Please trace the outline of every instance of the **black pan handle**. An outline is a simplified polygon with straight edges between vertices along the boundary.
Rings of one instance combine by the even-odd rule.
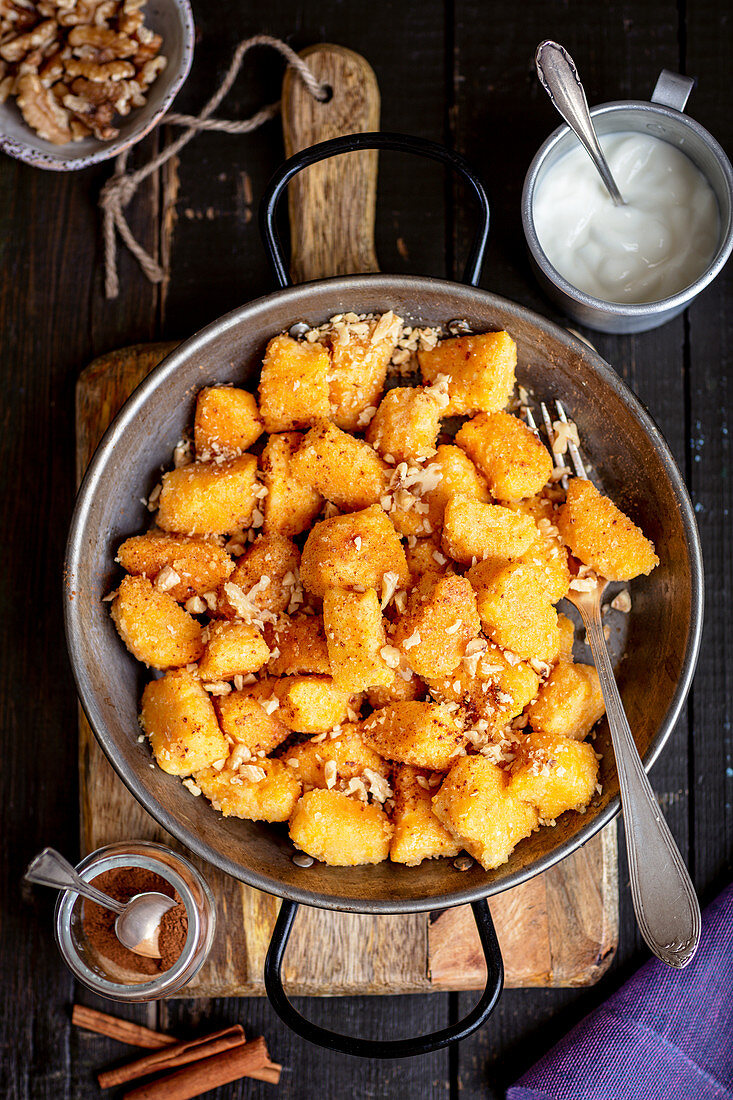
[[[298,906],[295,902],[284,900],[275,926],[265,962],[264,975],[266,992],[275,1011],[290,1029],[303,1038],[324,1048],[355,1056],[382,1059],[391,1059],[420,1055],[443,1048],[469,1036],[487,1020],[496,1005],[503,987],[504,973],[502,957],[487,903],[484,899],[472,903],[473,912],[487,965],[487,983],[480,1000],[474,1008],[463,1020],[433,1033],[418,1037],[393,1040],[369,1040],[340,1034],[321,1027],[307,1020],[290,1003],[283,988],[281,971],[284,955]]]
[[[383,149],[414,154],[438,161],[454,169],[464,180],[475,197],[479,213],[479,223],[464,270],[463,282],[472,286],[478,286],[489,230],[489,205],[485,189],[481,181],[461,156],[440,144],[411,136],[394,133],[370,132],[342,136],[316,144],[293,155],[277,170],[268,185],[260,205],[260,231],[278,286],[282,288],[292,285],[288,272],[276,219],[277,208],[289,181],[302,170],[325,159],[345,153],[367,149]]]

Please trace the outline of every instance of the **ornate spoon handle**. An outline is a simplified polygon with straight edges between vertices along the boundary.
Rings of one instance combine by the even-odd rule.
[[[624,205],[624,200],[613,177],[597,137],[590,114],[585,93],[574,62],[563,46],[551,40],[545,40],[538,46],[535,57],[536,68],[541,82],[554,106],[582,143],[595,165],[615,205]]]
[[[47,847],[32,860],[23,876],[27,881],[44,885],[59,889],[70,889],[108,909],[120,915],[125,909],[125,905],[111,898],[82,879],[71,864],[55,849]]]

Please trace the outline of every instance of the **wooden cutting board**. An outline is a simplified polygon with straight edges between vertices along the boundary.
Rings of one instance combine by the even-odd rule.
[[[374,917],[300,908],[283,968],[286,985],[291,995],[375,994],[482,988],[485,980],[482,956],[469,907],[462,907],[440,913]],[[592,985],[607,968],[617,944],[618,922],[616,830],[613,824],[580,851],[537,878],[499,896],[490,904],[503,952],[508,986]],[[374,238],[377,152],[359,152],[316,165],[292,181],[289,196],[293,278],[303,282],[335,273],[377,271]],[[348,132],[376,130],[379,126],[379,92],[373,70],[359,55],[334,45],[320,45],[302,53],[320,81],[334,88],[329,103],[317,103],[290,71],[285,76],[282,101],[285,147],[288,155],[313,143]],[[217,937],[209,960],[182,996],[242,996],[263,994],[263,963],[279,904],[278,900],[239,883],[211,867],[199,865],[218,902]],[[114,773],[81,715],[79,750],[82,849],[86,852],[116,840],[153,839],[178,846],[137,803]],[[135,386],[174,345],[158,344],[126,348],[95,360],[81,375],[77,390],[77,471],[80,479],[106,426]]]
[[[436,913],[373,917],[359,914],[343,914],[301,907],[288,948],[285,970],[286,986],[292,995],[352,995],[483,988],[485,977],[482,955],[469,906]],[[618,906],[616,826],[614,822],[582,849],[540,876],[495,898],[490,904],[504,958],[508,987],[591,985],[608,967],[618,942]],[[199,867],[217,899],[217,933],[211,957],[182,996],[244,996],[264,994],[262,970],[279,900],[246,886],[188,854]],[[153,839],[186,851],[145,812],[114,773],[80,711],[79,746],[81,845],[84,854],[106,844],[131,839]],[[105,428],[137,384],[176,345],[154,344],[126,348],[98,358],[82,373],[76,389],[77,475],[80,480]]]

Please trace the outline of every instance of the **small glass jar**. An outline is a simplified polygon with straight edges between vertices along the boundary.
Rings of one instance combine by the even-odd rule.
[[[214,899],[208,886],[200,874],[186,858],[161,844],[145,841],[134,841],[114,844],[96,850],[79,863],[76,869],[85,881],[91,881],[103,872],[126,867],[142,868],[160,875],[174,888],[185,907],[188,921],[188,932],[181,955],[169,969],[153,976],[123,971],[99,954],[86,936],[82,922],[84,899],[73,891],[64,891],[59,897],[55,912],[55,937],[61,954],[72,973],[93,992],[114,1000],[132,1002],[151,1001],[169,996],[181,989],[198,972],[208,956],[214,938],[216,915]]]

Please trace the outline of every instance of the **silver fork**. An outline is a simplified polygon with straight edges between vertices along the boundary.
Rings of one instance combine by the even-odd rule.
[[[602,689],[616,762],[624,820],[632,897],[637,921],[643,937],[654,954],[669,966],[682,969],[692,960],[698,945],[701,931],[700,907],[693,886],[679,850],[663,816],[645,771],[629,726],[615,679],[602,625],[601,600],[608,581],[591,573],[588,578],[593,584],[589,591],[570,590],[566,598],[576,607],[582,618]],[[564,469],[564,460],[551,449],[557,434],[545,402],[540,407],[556,470]],[[568,450],[576,476],[587,477],[578,447],[568,438]],[[558,421],[568,423],[562,403],[556,401]],[[526,408],[528,425],[539,435],[531,410]],[[562,479],[567,486],[567,474]]]

